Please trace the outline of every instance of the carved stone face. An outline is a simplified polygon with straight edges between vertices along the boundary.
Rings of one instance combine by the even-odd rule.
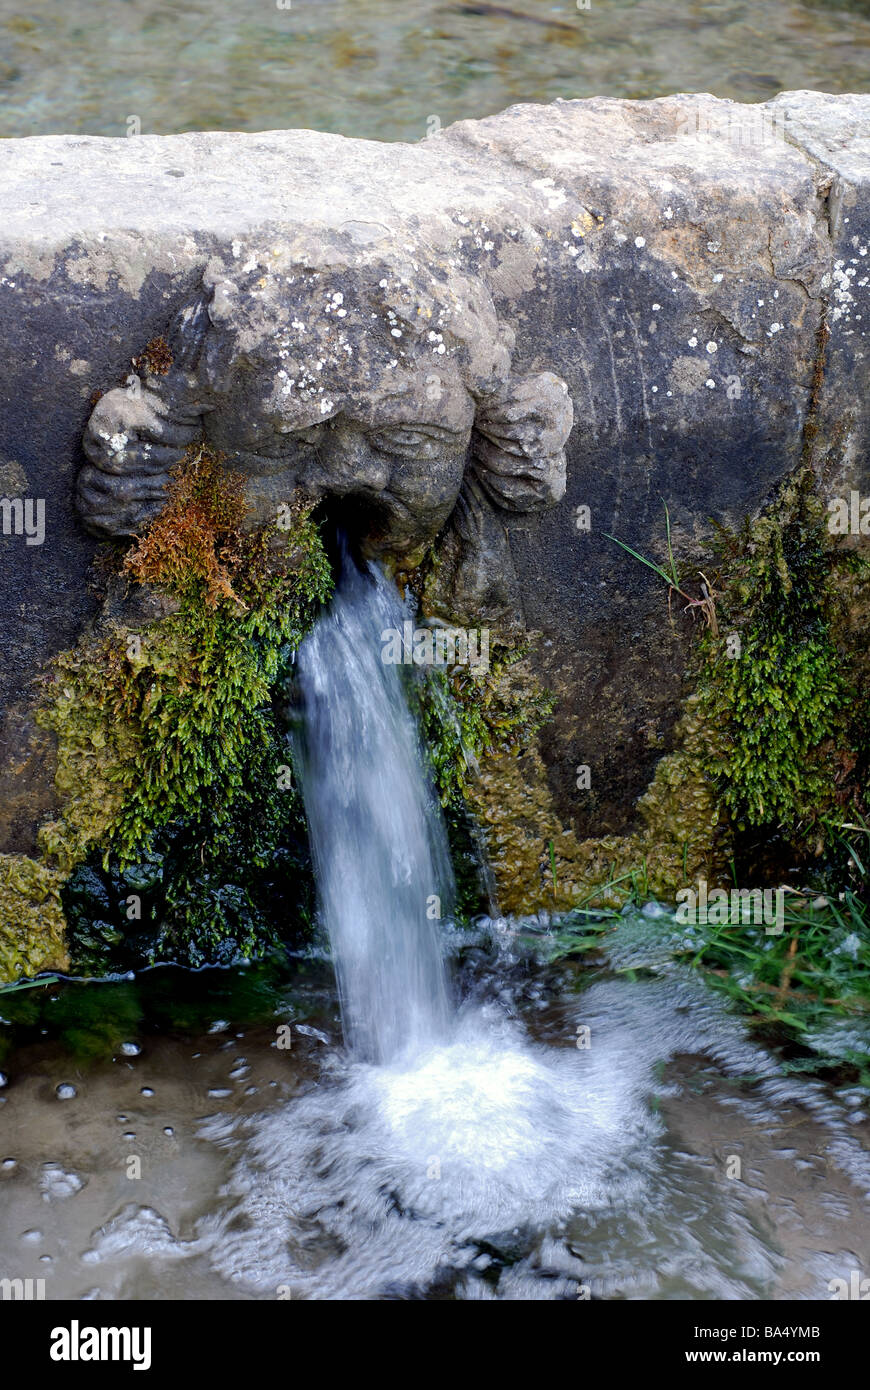
[[[79,509],[88,528],[101,535],[136,535],[160,509],[173,468],[189,444],[202,437],[246,477],[250,524],[270,520],[298,488],[311,498],[338,497],[369,553],[407,559],[418,556],[449,523],[462,494],[467,507],[524,511],[550,505],[564,492],[564,448],[573,413],[565,384],[548,372],[516,377],[510,373],[511,334],[499,325],[487,288],[442,266],[382,252],[360,264],[359,251],[302,252],[279,245],[232,263],[212,262],[203,277],[202,294],[180,311],[167,334],[174,361],[169,371],[109,392],[99,400],[85,430],[84,449],[89,461],[79,477]],[[479,530],[495,534],[488,518]]]
[[[449,518],[462,485],[475,417],[475,404],[455,363],[448,361],[434,370],[428,362],[412,362],[402,371],[395,369],[369,381],[369,394],[332,392],[323,400],[330,412],[308,426],[301,422],[298,403],[283,411],[271,392],[251,414],[251,394],[229,392],[224,408],[207,419],[205,432],[209,442],[250,478],[247,493],[252,519],[265,520],[275,516],[275,506],[298,486],[310,497],[352,498],[359,503],[358,528],[370,551],[403,555],[434,537]],[[261,381],[277,380],[280,362]]]

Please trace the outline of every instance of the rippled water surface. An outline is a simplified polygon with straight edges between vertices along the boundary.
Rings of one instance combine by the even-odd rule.
[[[504,923],[453,936],[452,970],[463,1005],[452,1037],[406,1064],[377,1067],[349,1060],[343,1046],[330,968],[318,955],[288,964],[188,974],[164,967],[126,983],[57,986],[2,1001],[14,1043],[3,1064],[8,1077],[0,1113],[0,1269],[46,1280],[47,1298],[548,1299],[828,1298],[827,1281],[863,1269],[870,1236],[866,1092],[783,1075],[778,1058],[747,1038],[744,1025],[683,968],[625,969],[627,921],[613,937],[618,970],[547,962],[546,935],[513,936]],[[278,1047],[279,1029],[289,1021],[291,1047]]]
[[[251,130],[304,127],[385,140],[414,140],[457,119],[487,115],[515,102],[592,96],[653,97],[676,91],[707,91],[745,101],[764,100],[782,89],[867,90],[870,73],[870,2],[819,0],[807,5],[770,0],[591,0],[588,11],[569,1],[523,0],[503,5],[430,0],[291,0],[280,7],[273,0],[215,5],[208,0],[187,0],[182,6],[157,0],[32,0],[24,7],[3,0],[0,10],[0,134],[20,136],[64,131],[124,136],[137,116],[144,133],[163,133],[196,129]]]

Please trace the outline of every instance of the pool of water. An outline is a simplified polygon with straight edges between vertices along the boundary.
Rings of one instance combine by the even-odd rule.
[[[867,90],[870,74],[870,2],[821,0],[809,5],[755,0],[592,0],[585,10],[572,1],[522,0],[504,5],[445,0],[416,0],[401,7],[392,0],[295,0],[214,5],[208,0],[187,0],[183,6],[159,0],[64,0],[32,0],[24,10],[5,1],[0,12],[0,134],[11,137],[75,131],[115,137],[136,129],[159,134],[199,129],[254,130],[303,127],[383,140],[415,140],[458,119],[484,116],[512,104],[597,95],[644,98],[680,91],[706,91],[744,101],[766,100],[781,89],[813,88],[835,92]]]
[[[331,971],[323,952],[272,964],[192,973],[162,967],[127,981],[53,986],[0,998],[7,1084],[0,1094],[0,1277],[45,1278],[47,1298],[384,1299],[825,1299],[829,1280],[862,1274],[870,1240],[867,1090],[787,1076],[777,1056],[748,1037],[744,1023],[687,970],[668,962],[641,969],[627,919],[595,968],[551,957],[546,929],[518,935],[503,921],[452,937],[451,974],[460,1009],[453,1036],[408,1061],[379,1067],[352,1061],[343,1047]]]

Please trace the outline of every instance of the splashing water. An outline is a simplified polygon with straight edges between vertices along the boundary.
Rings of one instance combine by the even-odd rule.
[[[409,1285],[424,1284],[442,1264],[462,1263],[476,1240],[530,1225],[539,1227],[581,1205],[598,1205],[614,1178],[613,1158],[658,1133],[657,1123],[632,1101],[637,1078],[610,1054],[582,1057],[576,1049],[554,1051],[532,1044],[500,1007],[468,1002],[458,1014],[449,1005],[439,925],[428,906],[448,903],[452,879],[443,821],[426,777],[418,735],[403,692],[400,669],[380,659],[388,637],[407,617],[394,588],[374,567],[362,574],[346,554],[335,600],[301,647],[298,666],[306,723],[297,749],[323,918],[331,943],[346,1039],[352,1056],[335,1087],[298,1100],[290,1135],[282,1119],[261,1126],[236,1175],[237,1191],[258,1232],[267,1225],[279,1243],[257,1240],[253,1261],[259,1276],[286,1268],[286,1245],[303,1241],[311,1218],[326,1239],[353,1253],[311,1277],[296,1269],[296,1287],[335,1297],[350,1289],[369,1294],[401,1272]],[[236,1278],[251,1278],[249,1238],[229,1237],[222,1251]],[[361,1269],[358,1242],[368,1230]]]
[[[446,1034],[450,1015],[437,920],[449,908],[453,883],[444,825],[424,772],[418,736],[401,686],[401,667],[382,660],[382,632],[401,629],[406,616],[395,588],[374,568],[363,574],[345,553],[340,581],[331,609],[318,622],[299,652],[299,675],[305,706],[305,733],[299,741],[299,761],[322,913],[332,945],[346,1041],[354,1055],[381,1062],[418,1051]]]

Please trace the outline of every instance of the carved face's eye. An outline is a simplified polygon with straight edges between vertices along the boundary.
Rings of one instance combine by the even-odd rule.
[[[376,450],[389,454],[421,458],[435,457],[455,442],[455,436],[448,431],[410,426],[395,426],[376,431],[368,436],[369,442]]]

